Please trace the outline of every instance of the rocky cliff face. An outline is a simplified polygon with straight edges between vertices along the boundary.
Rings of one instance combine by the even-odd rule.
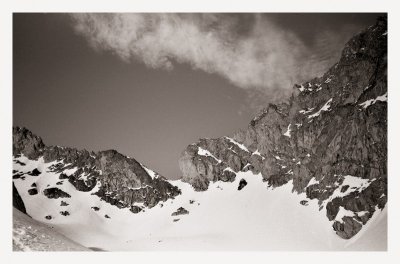
[[[134,159],[123,155],[114,150],[101,151],[96,153],[85,150],[81,150],[56,146],[45,146],[41,138],[35,135],[30,131],[25,128],[13,127],[13,153],[14,157],[25,156],[32,160],[43,158],[45,163],[55,163],[51,166],[50,170],[59,174],[60,179],[67,179],[78,190],[84,192],[92,191],[97,186],[98,190],[95,194],[107,202],[120,208],[130,208],[133,213],[141,210],[145,207],[151,208],[161,201],[165,201],[178,195],[180,191],[177,187],[170,184],[166,179],[155,172],[149,169]],[[14,178],[20,178],[25,176],[15,171]],[[49,192],[52,190],[48,189],[46,190],[53,195],[59,196],[57,192]],[[142,204],[141,207],[134,205],[136,203]]]
[[[13,195],[13,206],[21,212],[25,214],[26,214],[26,209],[24,203],[15,186],[13,182],[13,187],[12,191]]]
[[[322,76],[299,85],[295,85],[292,95],[287,102],[269,105],[254,118],[246,129],[239,131],[232,136],[215,139],[200,139],[197,143],[189,145],[183,152],[179,162],[183,175],[183,180],[191,184],[198,191],[205,191],[211,181],[233,181],[238,171],[251,170],[255,173],[261,173],[265,181],[271,186],[279,186],[293,180],[293,191],[300,193],[304,191],[309,199],[318,199],[321,209],[326,209],[327,218],[333,222],[332,227],[340,237],[347,239],[355,235],[370,218],[377,208],[383,208],[387,201],[387,18],[380,18],[377,23],[354,37],[346,44],[339,61]]]

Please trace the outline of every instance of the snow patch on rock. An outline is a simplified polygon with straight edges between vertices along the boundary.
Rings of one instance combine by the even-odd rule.
[[[152,179],[157,178],[159,177],[158,173],[157,173],[154,171],[148,168],[142,164],[140,162],[140,164],[142,167]]]
[[[365,109],[370,106],[374,104],[379,101],[383,102],[387,102],[388,97],[387,96],[387,92],[383,95],[379,96],[374,99],[371,99],[364,102],[360,104],[359,105]]]
[[[220,163],[223,161],[221,160],[216,157],[211,153],[207,150],[204,149],[200,147],[198,147],[198,155],[211,157],[213,158]]]
[[[247,147],[240,143],[236,141],[231,138],[227,137],[224,137],[227,139],[232,143],[236,145],[241,149],[247,152],[249,152],[249,149],[248,151]]]
[[[319,184],[320,182],[315,179],[315,177],[311,178],[311,179],[308,184],[307,187],[315,184]]]
[[[368,187],[373,180],[372,181],[368,179],[362,179],[362,178],[349,175],[343,176],[344,178],[343,183],[337,186],[339,187],[335,189],[329,200],[330,201],[337,197],[344,197],[348,195],[353,192],[358,191],[360,192]],[[344,187],[345,186],[349,186],[346,191],[342,192],[342,187]]]
[[[337,221],[343,223],[343,217],[347,216],[350,217],[354,217],[355,215],[356,214],[352,211],[348,210],[341,206],[340,205],[339,210],[334,220],[335,221]]]
[[[282,135],[289,137],[290,139],[291,135],[291,127],[290,129],[291,125],[290,123],[287,128],[287,131]]]
[[[311,119],[318,116],[324,111],[330,111],[330,105],[332,101],[332,98],[328,100],[317,112],[313,114],[308,116],[309,119]]]

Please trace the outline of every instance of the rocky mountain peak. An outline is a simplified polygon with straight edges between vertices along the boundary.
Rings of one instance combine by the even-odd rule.
[[[13,153],[16,154],[21,154],[21,153],[28,157],[32,159],[37,159],[44,148],[45,146],[41,138],[35,135],[29,130],[24,127],[13,127]]]
[[[22,166],[19,158],[23,156],[31,160],[37,160],[42,159],[43,166],[50,166],[48,171],[59,175],[60,180],[67,179],[78,191],[87,192],[92,192],[107,202],[120,208],[129,208],[134,207],[136,203],[141,204],[142,208],[154,206],[161,201],[173,198],[180,193],[179,189],[171,184],[163,177],[157,173],[149,169],[134,159],[126,156],[114,150],[100,151],[96,153],[92,151],[80,150],[74,148],[55,146],[46,146],[40,138],[27,129],[15,127],[13,130],[13,151],[14,161]],[[23,179],[24,173],[17,171],[15,173],[15,179]],[[42,170],[37,168],[39,176]]]
[[[308,199],[318,199],[321,210],[325,208],[328,219],[333,222],[332,227],[340,237],[347,239],[355,235],[375,212],[376,208],[382,208],[386,205],[387,178],[387,18],[380,18],[375,24],[352,38],[344,48],[340,60],[324,74],[304,83],[295,85],[293,93],[288,103],[270,104],[259,113],[250,123],[248,127],[235,133],[231,138],[202,139],[186,148],[179,161],[183,176],[183,180],[191,184],[198,191],[205,191],[210,181],[233,181],[237,172],[251,170],[256,174],[260,173],[269,186],[280,186],[293,181],[293,191],[307,194]]]

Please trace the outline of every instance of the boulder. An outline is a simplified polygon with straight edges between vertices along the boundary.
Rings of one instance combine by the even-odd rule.
[[[30,195],[34,195],[38,194],[38,192],[37,188],[32,188],[28,190],[28,192]]]
[[[247,181],[243,179],[241,179],[239,183],[238,190],[242,190],[247,184]]]
[[[131,206],[130,211],[135,214],[139,213],[139,212],[143,210],[138,206]]]
[[[64,216],[68,216],[71,214],[67,211],[60,211],[60,214]]]
[[[30,172],[28,172],[29,175],[34,176],[38,176],[42,173],[36,168]]]
[[[48,188],[43,191],[43,194],[47,197],[51,199],[66,198],[70,198],[71,196],[67,193],[57,188],[53,187],[54,188]]]
[[[189,214],[189,211],[182,207],[179,207],[176,211],[171,214],[171,216],[175,216]]]
[[[300,204],[304,206],[308,206],[308,201],[306,200],[302,200],[301,199]]]

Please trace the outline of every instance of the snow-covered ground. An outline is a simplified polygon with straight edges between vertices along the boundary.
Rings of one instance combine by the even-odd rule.
[[[42,223],[40,223],[14,208],[13,209],[13,250],[16,251],[87,251],[90,250],[69,239],[63,235],[55,231],[52,227]]]
[[[273,189],[263,182],[260,174],[254,175],[251,171],[238,173],[234,182],[230,183],[219,182],[211,183],[208,190],[204,192],[195,192],[191,186],[178,180],[170,182],[182,189],[182,195],[139,213],[134,214],[127,209],[121,209],[101,201],[99,197],[92,194],[96,191],[86,192],[77,191],[66,179],[61,185],[55,184],[59,181],[59,174],[47,171],[50,164],[44,164],[43,160],[31,161],[21,156],[18,160],[28,164],[23,166],[14,163],[14,169],[27,172],[37,167],[43,173],[38,176],[26,176],[25,180],[15,178],[14,183],[25,204],[28,214],[37,220],[51,225],[56,230],[71,239],[86,247],[115,251],[146,250],[387,250],[387,210],[377,211],[373,217],[353,239],[343,240],[334,233],[331,222],[327,220],[325,208],[320,211],[316,200],[310,200],[307,206],[300,205],[300,201],[307,200],[305,194],[300,195],[291,193],[292,183]],[[71,195],[71,198],[48,199],[43,193],[43,189],[57,187]],[[171,216],[181,206],[190,212],[186,215]],[[39,193],[31,196],[28,191],[35,182]],[[240,179],[245,179],[248,183],[241,191],[237,190]],[[60,211],[67,211],[71,214],[67,216],[61,215]],[[69,206],[60,206],[61,201],[67,202]],[[91,209],[91,207],[99,207],[98,211]],[[51,220],[45,219],[48,215],[52,216]]]

